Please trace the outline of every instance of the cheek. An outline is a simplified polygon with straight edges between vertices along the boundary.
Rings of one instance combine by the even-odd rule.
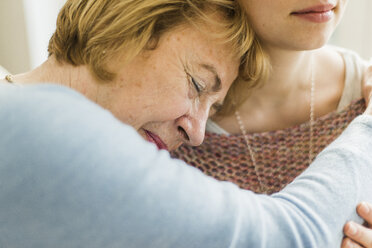
[[[168,109],[168,111],[167,112],[170,119],[176,119],[184,115],[187,115],[190,111],[191,110],[193,105],[191,100],[188,98],[178,98],[171,101],[170,100],[166,106]]]
[[[273,19],[278,17],[278,15],[280,16],[283,9],[281,9],[280,3],[275,0],[274,2],[270,0],[271,1],[265,0],[248,0],[250,1],[245,1],[245,8],[250,20],[253,23],[254,29],[256,25],[256,27],[263,26],[259,24],[266,23],[271,23]]]
[[[156,105],[153,105],[153,108],[152,115],[155,121],[170,121],[175,120],[180,117],[188,113],[192,107],[193,105],[192,101],[186,96],[185,96],[171,92],[168,93],[170,94],[167,94],[163,97],[157,101]]]

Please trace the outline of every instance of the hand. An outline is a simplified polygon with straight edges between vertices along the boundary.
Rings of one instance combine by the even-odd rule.
[[[365,113],[368,114],[372,114],[372,105],[371,101],[372,95],[372,65],[370,65],[366,70],[363,82],[362,89],[363,96],[366,102],[367,109]]]
[[[355,247],[355,248],[359,247],[372,248],[372,204],[367,203],[363,202],[357,205],[357,212],[366,222],[366,226],[361,225],[351,221],[345,224],[344,228],[344,232],[346,236],[341,244],[341,248],[350,248]]]

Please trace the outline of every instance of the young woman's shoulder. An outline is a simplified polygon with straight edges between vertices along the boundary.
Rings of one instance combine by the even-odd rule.
[[[330,66],[338,64],[337,60],[342,59],[344,69],[343,74],[344,79],[343,81],[344,83],[342,95],[338,105],[337,110],[340,111],[346,107],[352,102],[362,97],[361,91],[361,87],[363,78],[367,65],[367,61],[354,51],[347,49],[335,46],[327,45],[323,50],[326,57]]]

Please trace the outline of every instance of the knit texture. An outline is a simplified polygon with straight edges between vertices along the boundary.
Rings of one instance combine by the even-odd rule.
[[[253,133],[247,135],[253,151],[256,162],[256,169],[255,169],[248,151],[243,135],[239,134],[233,135],[224,135],[207,132],[203,144],[197,147],[192,147],[184,145],[172,153],[173,157],[179,158],[191,165],[198,168],[206,174],[219,180],[230,181],[244,189],[248,189],[258,193],[265,193],[270,194],[281,190],[309,166],[309,123],[304,123],[293,127],[281,130],[259,133]],[[344,110],[340,112],[332,112],[315,120],[313,128],[313,149],[314,155],[318,154],[328,145],[339,136],[342,132],[354,118],[363,113],[365,109],[365,104],[364,100],[358,100],[350,105]],[[260,186],[257,172],[262,183]]]

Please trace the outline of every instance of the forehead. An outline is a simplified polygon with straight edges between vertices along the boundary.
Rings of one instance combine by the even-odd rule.
[[[159,48],[169,50],[174,57],[165,59],[178,59],[188,67],[192,69],[198,68],[213,71],[221,77],[221,84],[227,81],[231,81],[237,77],[240,60],[235,54],[235,51],[230,44],[222,41],[218,36],[218,32],[222,32],[216,26],[200,23],[200,25],[196,26],[192,24],[184,24],[164,34],[159,41]]]

